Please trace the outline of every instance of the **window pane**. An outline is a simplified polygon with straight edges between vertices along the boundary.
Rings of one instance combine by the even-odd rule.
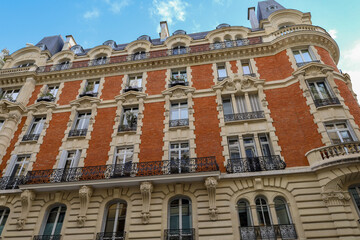
[[[324,82],[317,82],[317,85],[320,93],[322,97],[322,99],[330,98],[330,95],[328,91]]]
[[[312,95],[315,100],[320,99],[321,99],[320,95],[315,86],[315,83],[309,83],[310,88]]]
[[[116,215],[116,213],[117,203],[113,204],[108,208],[108,212],[105,227],[105,232],[113,232],[114,228],[115,219]]]
[[[182,107],[180,111],[180,119],[188,119],[188,111],[187,106],[183,107]]]
[[[343,142],[350,142],[354,140],[352,138],[349,131],[340,131],[340,132]]]
[[[237,139],[229,139],[229,150],[230,158],[233,159],[237,159],[241,157],[240,152],[240,148],[239,143]]]
[[[251,71],[249,63],[242,63],[243,74],[251,74]]]
[[[178,229],[180,228],[179,223],[179,199],[175,199],[177,200],[173,200],[170,204],[170,229]]]
[[[190,209],[189,200],[185,199],[182,199],[182,229],[187,229],[191,228],[191,216]]]
[[[223,66],[218,66],[218,77],[221,78],[227,77],[227,73],[225,67]]]
[[[275,204],[275,208],[277,216],[278,222],[278,224],[291,224],[290,219],[288,214],[287,205],[283,200],[279,199],[276,199],[274,200]]]
[[[244,113],[247,112],[245,97],[244,95],[240,96],[237,96],[236,99],[237,105],[240,113]]]
[[[308,50],[302,50],[301,53],[302,51],[302,55],[305,62],[308,62],[312,61],[311,57]]]
[[[357,208],[359,215],[360,213],[360,190],[359,186],[355,186],[357,187],[353,187],[349,188],[349,191],[353,198],[355,204]]]
[[[231,114],[233,114],[233,110],[232,108],[231,101],[228,99],[224,100],[223,101],[223,107],[224,115]]]
[[[299,51],[293,51],[294,56],[297,63],[301,63],[304,61],[302,59]]]
[[[251,107],[253,112],[261,111],[260,103],[259,102],[258,95],[256,94],[249,94],[249,96]]]
[[[240,201],[238,204],[238,210],[240,225],[242,227],[248,227],[252,225],[251,222],[250,209],[247,203],[243,201]]]

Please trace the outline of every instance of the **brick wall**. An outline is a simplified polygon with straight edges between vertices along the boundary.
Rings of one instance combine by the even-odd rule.
[[[70,101],[72,101],[76,99],[78,95],[81,82],[82,81],[73,81],[69,82],[65,82],[60,95],[59,97],[58,104],[61,105],[66,105],[70,103]]]
[[[31,105],[35,103],[36,103],[37,97],[40,92],[40,89],[44,86],[42,85],[36,85],[34,91],[33,91],[31,96],[30,98],[27,106]]]
[[[319,55],[320,55],[321,59],[324,63],[325,64],[331,66],[335,68],[335,71],[339,72],[339,71],[337,67],[329,53],[324,49],[320,47],[315,46],[315,48],[316,48]]]
[[[10,144],[6,150],[6,154],[3,156],[2,161],[0,165],[0,170],[1,170],[0,174],[2,175],[3,170],[6,168],[7,161],[11,158],[11,152],[14,150],[16,142],[18,141],[18,138],[21,133],[26,120],[26,117],[22,117],[21,121],[20,122],[17,127],[17,129],[14,134],[13,138],[11,139]]]
[[[197,89],[203,89],[212,88],[210,87],[214,85],[213,79],[214,79],[213,73],[212,64],[205,64],[207,65],[203,65],[191,66],[192,72],[191,71],[192,77],[193,87],[195,87]]]
[[[290,63],[289,57],[286,53],[286,51],[285,50],[275,55],[263,57],[255,58],[257,69],[258,67],[258,72],[260,75],[260,79],[265,79],[266,81],[281,80],[286,78],[292,75],[293,69],[291,66],[291,61]]]
[[[33,170],[39,170],[52,169],[56,161],[56,156],[58,155],[60,146],[61,146],[64,135],[65,130],[66,130],[70,115],[70,112],[64,112],[62,113],[53,113],[52,118],[50,121],[49,126],[46,131],[46,134],[43,139],[43,143],[41,144],[39,153],[37,155],[37,159],[33,166]]]
[[[234,74],[238,73],[238,68],[236,64],[236,61],[230,61],[231,70]]]
[[[147,72],[147,77],[146,92],[150,95],[161,94],[162,91],[165,90],[166,71],[167,70],[159,70],[157,71],[153,71]]]
[[[360,125],[360,108],[356,100],[353,96],[350,90],[346,84],[346,83],[340,80],[336,79],[335,78],[335,83],[336,83],[340,92],[340,94],[344,99],[345,103],[349,108],[351,115],[353,115],[355,122],[359,127]]]
[[[161,161],[163,154],[163,149],[162,151],[163,143],[163,139],[164,135],[163,130],[164,126],[163,122],[165,117],[164,116],[164,102],[158,102],[156,103],[147,103],[143,105],[145,105],[143,122],[141,139],[140,150],[139,156],[140,162],[151,161]]]
[[[195,140],[197,157],[202,157],[215,156],[218,164],[221,170],[225,172],[224,163],[224,158],[222,154],[223,148],[221,144],[222,139],[220,135],[220,131],[219,124],[217,106],[216,101],[216,97],[204,97],[200,98],[194,98],[194,102],[195,134],[196,138]]]
[[[273,124],[276,129],[276,134],[279,139],[279,144],[282,149],[282,154],[288,167],[305,166],[309,165],[305,153],[312,149],[320,147],[323,145],[321,141],[321,135],[318,133],[317,126],[314,122],[313,117],[310,113],[310,110],[306,103],[306,100],[300,87],[298,82],[288,87],[269,90],[265,90],[266,98],[269,104],[268,106],[271,112],[271,116],[274,120]]]
[[[113,100],[115,97],[116,96],[120,94],[122,83],[123,85],[123,75],[121,75],[117,76],[105,77],[105,81],[103,87],[101,97],[104,100]]]
[[[113,132],[114,120],[116,113],[116,107],[111,108],[99,108],[96,115],[95,122],[93,127],[94,129],[91,134],[91,139],[89,142],[89,147],[87,151],[87,155],[85,161],[85,166],[105,165],[108,158],[108,153],[110,149],[110,143],[112,140],[111,136]]]

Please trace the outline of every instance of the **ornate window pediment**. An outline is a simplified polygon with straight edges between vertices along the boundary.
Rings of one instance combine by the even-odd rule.
[[[255,77],[250,76],[246,75],[244,76],[236,74],[233,78],[228,77],[218,83],[212,87],[215,91],[219,90],[223,92],[241,92],[245,90],[257,90],[258,85],[262,85],[266,82],[264,80],[260,80]]]
[[[128,44],[125,49],[127,50],[129,54],[133,54],[138,49],[142,49],[146,52],[149,52],[152,44],[149,41],[145,40],[137,40]]]
[[[147,94],[140,92],[132,91],[130,91],[119,95],[115,97],[115,99],[117,102],[122,101],[123,104],[137,104],[139,101],[139,99],[143,99],[146,98]]]
[[[87,54],[88,55],[90,59],[94,59],[100,56],[104,56],[109,57],[111,56],[112,49],[111,46],[105,45],[100,45],[90,50]]]
[[[188,93],[193,93],[195,90],[195,88],[187,86],[177,85],[173,87],[164,91],[161,93],[165,96],[168,95],[172,98],[186,98]]]
[[[51,59],[52,60],[54,64],[59,64],[63,62],[66,59],[70,62],[74,61],[75,55],[73,51],[69,50],[63,50],[65,51],[61,51],[55,54]]]
[[[25,107],[20,103],[16,103],[9,101],[5,99],[1,99],[3,100],[0,100],[0,114],[5,114],[11,112],[9,111],[17,110],[21,112],[21,113],[25,112]]]
[[[295,76],[302,75],[306,77],[316,77],[320,75],[325,75],[329,72],[333,72],[334,70],[333,68],[321,63],[313,62],[312,62],[301,67],[296,71],[292,74]]]
[[[94,104],[98,105],[100,103],[100,99],[93,97],[85,96],[78,99],[71,101],[70,104],[72,106],[76,106],[78,108],[82,108],[80,109],[87,108],[91,108],[93,105]]]
[[[29,106],[27,110],[29,111],[33,111],[37,113],[46,113],[48,109],[54,109],[56,106],[56,104],[52,102],[45,102],[41,101],[41,102],[36,103],[30,106]]]

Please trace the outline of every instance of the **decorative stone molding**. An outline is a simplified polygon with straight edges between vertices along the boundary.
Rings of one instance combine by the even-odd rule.
[[[213,86],[212,87],[215,91],[219,89],[221,93],[222,92],[239,92],[250,91],[255,90],[256,91],[260,85],[264,85],[265,81],[263,80],[259,80],[258,78],[250,76],[244,76],[239,74],[235,74],[233,78],[229,77],[220,82]]]
[[[209,215],[211,220],[213,221],[217,220],[218,216],[218,211],[216,205],[216,188],[218,184],[217,180],[213,177],[208,177],[205,181],[205,185],[207,189],[208,193],[209,201]]]
[[[341,206],[346,205],[349,203],[350,197],[349,193],[345,191],[334,190],[330,190],[330,191],[323,192],[322,191],[321,196],[323,200],[327,206]]]
[[[29,190],[24,190],[26,191],[22,192],[20,197],[21,199],[21,214],[19,218],[17,220],[17,228],[18,230],[22,230],[26,222],[26,221],[28,214],[33,202],[34,199],[35,201],[35,194],[33,191]]]
[[[153,190],[153,186],[151,182],[142,182],[140,186],[140,188],[142,199],[142,213],[141,211],[142,220],[143,224],[148,224],[149,222],[150,214],[150,210],[151,194]]]
[[[119,103],[120,101],[121,103],[122,104],[139,104],[139,99],[145,99],[147,96],[148,95],[142,92],[129,91],[129,92],[124,93],[119,95],[115,97],[115,101]]]
[[[86,186],[82,186],[79,190],[80,208],[80,212],[78,216],[77,217],[77,223],[79,227],[83,227],[86,220],[86,214],[91,197],[93,193],[93,189],[90,187]]]
[[[173,87],[172,87],[169,89],[163,91],[162,93],[164,96],[169,95],[171,99],[172,98],[187,98],[188,93],[193,93],[195,92],[195,88],[187,86],[178,85]]]
[[[25,112],[25,108],[21,103],[17,103],[11,102],[7,100],[4,99],[0,101],[0,114],[4,114],[8,113],[13,112],[13,114],[11,114],[10,113],[9,118],[16,119],[20,119],[21,116],[19,115]],[[15,111],[17,113],[14,115]],[[15,116],[16,115],[18,116]]]
[[[78,99],[71,101],[70,104],[72,106],[76,106],[78,108],[82,108],[80,109],[87,108],[92,108],[94,104],[95,105],[98,105],[100,103],[100,99],[93,97],[85,96]]]
[[[41,101],[41,102],[36,103],[28,107],[27,110],[28,112],[33,111],[35,113],[39,113],[39,114],[43,113],[46,114],[51,108],[51,110],[56,108],[56,104],[52,102],[45,102]]]

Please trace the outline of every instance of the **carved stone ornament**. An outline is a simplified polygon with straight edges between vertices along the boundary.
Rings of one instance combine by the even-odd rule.
[[[216,179],[213,177],[208,177],[205,181],[205,185],[207,189],[208,193],[209,201],[209,215],[211,220],[213,221],[217,220],[218,216],[218,211],[216,205],[216,188],[218,183]]]
[[[323,200],[327,206],[336,206],[347,205],[349,200],[350,200],[350,196],[348,192],[345,192],[337,190],[330,190],[332,191],[322,192],[321,195]]]
[[[78,108],[91,108],[93,104],[97,104],[96,105],[100,103],[100,99],[93,97],[85,96],[78,99],[71,101],[70,104],[72,106],[76,106]]]
[[[183,89],[176,89],[176,90],[172,92],[172,96],[178,98],[186,96],[185,95],[185,93]]]
[[[20,197],[21,199],[21,214],[19,218],[17,220],[17,228],[18,230],[22,230],[26,222],[26,220],[33,202],[35,199],[35,194],[34,192],[29,190],[24,190],[26,191],[22,192]]]
[[[150,214],[150,210],[151,194],[153,190],[153,186],[151,182],[142,182],[140,186],[140,190],[142,198],[142,213],[141,211],[142,220],[143,224],[148,224],[149,222]]]
[[[78,216],[77,217],[77,222],[78,226],[83,227],[86,220],[86,214],[90,200],[91,196],[92,196],[93,192],[92,188],[87,186],[82,186],[79,190],[80,208],[80,212]]]

